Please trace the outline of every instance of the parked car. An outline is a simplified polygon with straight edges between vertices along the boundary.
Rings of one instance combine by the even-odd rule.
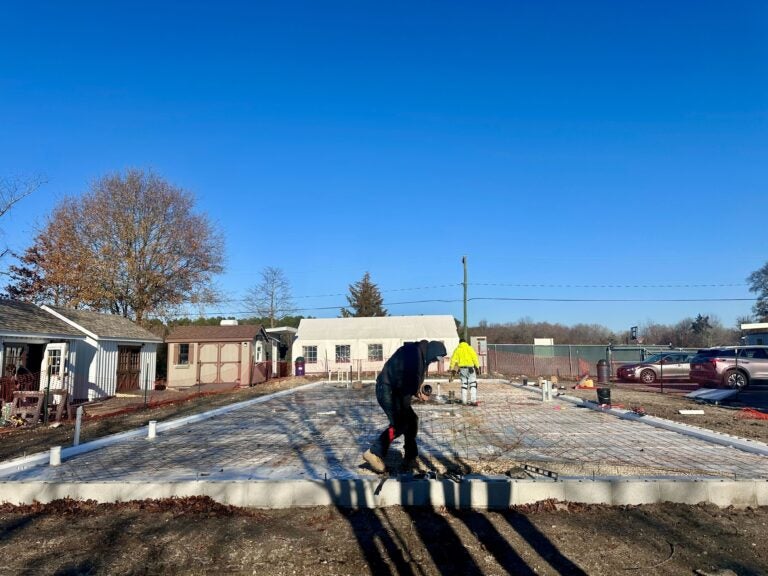
[[[753,380],[768,380],[768,346],[728,346],[699,350],[691,362],[691,379],[698,384],[705,385],[723,386],[740,390],[746,387]]]
[[[617,379],[624,381],[637,381],[648,384],[658,381],[663,377],[664,381],[671,380],[688,380],[690,371],[690,361],[694,354],[687,352],[671,351],[652,355],[641,362],[621,365],[617,371]]]

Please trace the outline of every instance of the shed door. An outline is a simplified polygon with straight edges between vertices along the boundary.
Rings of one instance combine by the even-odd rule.
[[[137,346],[118,346],[117,386],[117,392],[125,392],[139,389],[140,371],[140,354],[141,348]]]
[[[67,345],[64,343],[53,343],[46,345],[43,361],[41,368],[40,389],[43,390],[47,388],[54,389],[59,389],[64,388],[64,380],[66,368]]]
[[[199,345],[198,366],[198,376],[200,384],[223,383],[239,383],[241,371],[241,343],[204,343]]]

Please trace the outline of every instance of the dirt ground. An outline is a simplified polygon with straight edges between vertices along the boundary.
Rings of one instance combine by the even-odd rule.
[[[664,505],[625,507],[570,505],[551,502],[502,511],[463,511],[392,508],[365,510],[318,508],[263,511],[225,507],[202,497],[181,500],[140,502],[112,505],[59,501],[51,504],[20,507],[0,506],[0,574],[201,574],[328,575],[401,574],[413,575],[536,574],[550,575],[683,574],[768,574],[768,508],[737,510],[703,506]]]
[[[0,575],[9,574],[339,574],[407,574],[411,575],[464,574],[644,574],[756,575],[768,573],[768,508],[737,510],[709,506],[661,505],[626,507],[589,506],[548,502],[501,511],[460,511],[393,507],[376,510],[347,510],[334,507],[280,510],[257,510],[226,507],[204,498],[106,504],[60,501],[44,505],[20,506],[0,505]],[[116,398],[87,408],[81,442],[146,424],[150,420],[175,418],[306,383],[308,379],[299,378],[199,397],[195,391],[155,393],[149,403],[173,402],[145,409],[143,398]],[[611,402],[629,409],[642,408],[646,413],[768,442],[768,420],[743,418],[739,411],[716,406],[696,404],[677,393],[657,394],[633,385],[613,385]],[[46,450],[51,446],[71,443],[73,426],[67,422],[57,428],[5,429],[0,434],[0,460]],[[568,383],[563,393],[595,400],[595,390],[576,391]],[[704,416],[682,416],[677,411],[683,408],[703,408]]]
[[[745,438],[768,442],[768,414],[763,414],[763,418],[757,413],[736,408],[708,403],[700,403],[685,397],[689,387],[669,385],[665,394],[658,393],[658,388],[649,388],[634,384],[611,384],[611,403],[629,410],[641,409],[650,415],[659,417]],[[572,388],[573,383],[564,383],[562,393],[594,401],[598,400],[595,390],[577,390]],[[700,409],[704,411],[704,415],[681,415],[678,411],[691,409]]]

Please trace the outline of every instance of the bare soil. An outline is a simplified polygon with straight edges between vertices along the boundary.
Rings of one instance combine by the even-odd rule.
[[[649,388],[634,384],[615,384],[610,385],[611,395],[611,404],[630,410],[641,410],[650,415],[696,426],[719,432],[768,443],[768,415],[736,408],[708,403],[701,403],[685,397],[690,387],[678,386],[668,386],[665,393],[660,393],[658,388]],[[596,391],[587,389],[573,389],[573,383],[565,383],[562,392],[570,396],[575,396],[592,401],[597,401]],[[700,409],[704,411],[704,415],[681,415],[678,410]]]
[[[0,574],[182,574],[349,575],[382,574],[432,575],[517,574],[527,575],[706,574],[768,574],[766,539],[768,508],[737,510],[703,506],[661,505],[629,507],[588,506],[548,502],[501,511],[463,511],[392,508],[369,510],[318,508],[262,511],[223,506],[203,497],[175,500],[106,504],[60,501],[46,505],[0,506]]]
[[[220,505],[206,497],[107,504],[66,500],[28,506],[0,505],[0,574],[262,574],[273,575],[306,574],[407,574],[411,575],[480,574],[587,574],[591,575],[642,574],[758,575],[768,573],[768,509],[722,509],[709,505],[689,506],[673,504],[627,507],[587,506],[549,501],[502,511],[462,511],[394,507],[376,510],[349,510],[330,507],[280,510],[243,509]],[[149,421],[179,417],[309,382],[304,377],[254,387],[201,396],[195,391],[155,393],[145,408],[143,398],[116,398],[87,408],[81,442],[144,425]],[[768,441],[768,421],[744,418],[736,409],[696,404],[676,393],[659,394],[634,386],[613,385],[612,403],[651,414],[761,441]],[[0,460],[71,443],[73,431],[71,422],[55,428],[4,429],[0,435]],[[565,393],[595,400],[595,390],[574,390],[567,383]],[[682,416],[676,411],[686,408],[703,408],[704,416]]]

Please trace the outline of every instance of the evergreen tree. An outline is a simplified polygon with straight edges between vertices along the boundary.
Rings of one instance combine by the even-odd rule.
[[[350,294],[346,297],[351,310],[346,308],[341,308],[341,317],[379,317],[388,315],[387,310],[383,308],[383,299],[377,286],[371,282],[370,273],[366,272],[361,280],[349,286],[349,290]]]

